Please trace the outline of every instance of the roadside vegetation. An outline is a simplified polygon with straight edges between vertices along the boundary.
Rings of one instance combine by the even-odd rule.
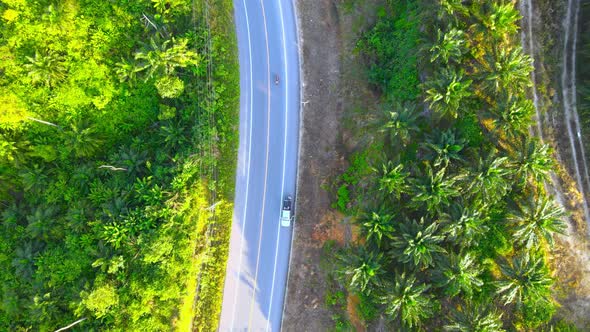
[[[375,26],[364,33],[357,46],[366,63],[369,79],[380,96],[379,109],[357,113],[363,124],[357,129],[359,142],[366,142],[352,159],[351,166],[340,178],[335,206],[351,217],[357,239],[339,250],[325,250],[329,261],[333,261],[332,272],[346,291],[359,299],[357,312],[368,327],[386,324],[390,329],[413,330],[488,331],[576,330],[569,323],[553,318],[559,305],[552,296],[553,274],[550,259],[554,234],[566,231],[565,213],[545,189],[544,183],[555,165],[550,148],[529,134],[535,105],[527,98],[533,61],[520,49],[519,12],[511,1],[389,0],[380,10]],[[344,307],[340,295],[326,300],[333,306]]]
[[[52,331],[75,322],[78,330],[165,331],[173,329],[215,331],[220,307],[231,220],[237,141],[238,80],[232,1],[205,1],[155,0],[114,2],[82,0],[49,1],[1,0],[0,7],[0,210],[2,218],[0,243],[0,331]]]

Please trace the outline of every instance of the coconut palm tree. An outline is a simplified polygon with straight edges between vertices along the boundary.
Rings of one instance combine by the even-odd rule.
[[[514,138],[527,133],[528,129],[532,124],[532,116],[534,112],[534,106],[532,101],[518,96],[503,93],[498,99],[499,101],[497,105],[490,108],[490,111],[495,118],[494,122],[497,128],[511,137]]]
[[[133,86],[137,79],[137,73],[142,70],[138,65],[133,62],[128,61],[122,58],[121,62],[115,63],[115,71],[120,82],[129,82],[130,85]]]
[[[133,144],[130,146],[122,146],[117,154],[111,160],[111,164],[120,165],[125,168],[127,172],[133,176],[141,176],[146,168],[146,162],[148,158],[147,150],[135,147],[134,148]]]
[[[469,15],[469,10],[464,4],[465,0],[441,0],[437,2],[439,5],[438,16],[441,20],[445,19],[452,22],[457,22],[457,15]]]
[[[54,206],[45,206],[39,205],[34,208],[31,214],[27,215],[27,224],[26,231],[31,239],[43,241],[47,242],[53,240],[61,238],[63,231],[62,227],[57,226],[56,223],[57,208]]]
[[[25,282],[31,280],[33,276],[34,272],[34,261],[37,251],[33,242],[31,241],[25,241],[16,247],[13,260],[12,259],[11,265],[15,270],[16,274]]]
[[[545,196],[539,196],[534,202],[531,198],[523,203],[518,204],[519,210],[509,216],[509,220],[514,224],[514,231],[513,236],[517,243],[529,249],[539,245],[546,240],[549,244],[553,244],[553,233],[565,234],[566,226],[563,220],[565,213],[564,209]]]
[[[465,181],[466,191],[470,196],[479,198],[485,203],[493,203],[505,195],[510,188],[509,178],[510,174],[510,170],[508,167],[508,157],[497,157],[495,150],[493,150],[484,158],[479,157],[479,161],[473,170],[472,170],[458,177]]]
[[[455,119],[458,115],[459,109],[464,100],[472,95],[471,86],[472,80],[468,79],[464,79],[464,75],[462,71],[458,71],[450,67],[445,67],[437,73],[432,81],[426,83],[426,96],[425,101],[429,103],[430,108],[436,112],[442,117],[447,115]]]
[[[482,204],[471,204],[471,206],[466,206],[462,204],[453,204],[449,210],[441,216],[440,222],[444,225],[442,231],[449,240],[466,247],[478,242],[482,235],[486,233],[489,228],[486,224],[489,218],[487,212],[488,209],[486,205]]]
[[[495,308],[492,308],[490,304],[478,304],[468,301],[467,302],[452,310],[447,317],[447,323],[444,327],[444,331],[459,332],[503,332],[502,314],[498,312]]]
[[[103,140],[99,137],[97,132],[88,120],[84,119],[78,119],[70,124],[70,130],[64,131],[64,139],[66,148],[72,152],[73,152],[76,157],[89,157],[95,154],[100,148],[102,146]]]
[[[498,265],[502,273],[502,278],[496,282],[497,288],[496,292],[505,305],[514,303],[518,306],[522,305],[525,299],[535,300],[545,298],[550,295],[550,287],[553,281],[549,275],[549,271],[544,262],[543,257],[535,253],[529,254],[529,252],[512,257],[510,261],[502,257],[498,260]]]
[[[437,303],[433,298],[433,296],[427,293],[430,286],[425,284],[418,283],[415,276],[407,276],[405,272],[400,274],[396,274],[393,285],[386,287],[386,293],[380,299],[385,306],[385,314],[392,320],[400,322],[404,326],[411,329],[420,326],[422,321],[431,317],[435,312],[437,308]]]
[[[191,65],[195,66],[199,63],[200,57],[196,52],[188,48],[188,40],[184,38],[176,39],[174,38],[160,42],[158,39],[150,38],[149,46],[146,50],[135,54],[135,60],[137,60],[137,72],[146,72],[146,80],[154,77],[169,76],[173,74],[177,68],[184,68]]]
[[[402,104],[398,103],[394,103],[393,105],[389,105],[382,114],[376,121],[379,127],[379,132],[386,135],[388,143],[394,147],[408,144],[410,141],[413,134],[419,131],[418,122],[419,116],[419,112],[417,112],[415,104],[411,103],[406,103]]]
[[[445,169],[452,160],[463,161],[461,154],[466,144],[466,140],[460,138],[456,135],[455,131],[451,129],[448,129],[437,133],[434,137],[427,139],[423,146],[429,151],[428,156],[429,160],[434,160],[434,166],[437,167],[441,166]]]
[[[56,86],[57,84],[65,79],[67,74],[67,70],[64,57],[56,52],[49,50],[43,52],[35,51],[35,55],[32,57],[27,56],[26,58],[28,62],[23,67],[28,71],[28,75],[31,79],[33,84],[41,83],[51,88]]]
[[[363,214],[363,215],[355,221],[360,227],[362,233],[368,243],[375,243],[379,248],[384,237],[390,239],[393,237],[394,227],[394,215],[381,211],[376,212],[374,211]]]
[[[445,238],[438,233],[438,223],[432,223],[428,226],[422,218],[419,223],[414,220],[410,222],[407,221],[399,225],[399,230],[391,243],[392,248],[389,253],[391,257],[402,263],[410,265],[417,268],[423,268],[434,265],[434,259],[438,254],[445,253],[445,251],[440,244]]]
[[[460,62],[461,58],[467,49],[466,37],[464,31],[454,28],[449,28],[447,32],[443,33],[439,28],[437,31],[437,41],[430,49],[431,56],[430,61],[433,62],[439,60],[445,65],[449,63],[449,61]]]
[[[498,93],[504,91],[515,94],[527,87],[531,85],[530,77],[530,73],[533,69],[532,65],[533,61],[529,55],[524,54],[521,47],[516,47],[510,50],[502,48],[498,52],[490,53],[485,57],[484,66],[485,67],[484,80],[485,85],[490,93]]]
[[[475,292],[479,291],[483,284],[481,276],[484,270],[478,262],[478,258],[473,254],[468,252],[461,255],[451,253],[450,255],[440,259],[437,269],[433,270],[433,279],[436,286],[443,288],[443,292],[450,297],[454,297],[462,293],[466,298],[471,298]]]
[[[388,195],[391,195],[397,199],[400,199],[402,193],[406,193],[409,188],[408,180],[409,172],[404,171],[404,165],[400,164],[395,164],[390,160],[386,162],[388,163],[382,164],[381,171],[374,169],[372,170],[376,173],[380,173],[380,177],[378,179],[378,190]]]
[[[538,139],[528,137],[525,139],[519,140],[520,146],[517,147],[516,154],[516,159],[512,164],[517,176],[520,180],[520,185],[524,186],[528,181],[536,181],[537,183],[541,183],[549,178],[549,173],[553,168],[555,164],[552,155],[550,146],[546,144],[542,144]]]
[[[23,167],[23,169],[19,171],[19,176],[22,182],[23,187],[26,192],[35,193],[39,193],[45,190],[48,186],[49,180],[51,173],[50,169],[46,168],[43,164],[39,165],[35,163]]]
[[[502,3],[492,2],[490,3],[484,3],[479,6],[479,10],[475,10],[475,15],[480,21],[483,27],[483,32],[490,34],[498,41],[506,39],[506,36],[516,34],[519,27],[518,21],[522,18],[512,2]]]
[[[187,143],[190,136],[187,134],[185,124],[182,120],[171,120],[166,122],[167,124],[160,127],[160,131],[159,135],[163,138],[164,144],[167,148],[173,148],[181,146]]]
[[[413,189],[412,205],[419,208],[425,204],[427,212],[434,214],[450,204],[452,199],[460,194],[454,177],[450,177],[446,175],[446,168],[441,168],[435,173],[430,164],[426,164],[426,174],[413,181]]]
[[[364,246],[348,248],[336,255],[338,262],[337,276],[340,280],[348,285],[348,289],[354,292],[370,295],[373,290],[381,288],[383,284],[385,272],[384,266],[388,263],[387,259],[383,254],[368,250]]]

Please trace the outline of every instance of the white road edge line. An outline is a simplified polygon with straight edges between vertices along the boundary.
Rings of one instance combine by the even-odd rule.
[[[283,160],[283,164],[281,186],[281,196],[284,196],[284,185],[286,162],[287,135],[288,129],[288,109],[289,83],[287,65],[287,60],[285,38],[285,32],[283,14],[281,0],[278,0],[281,24],[282,38],[284,70],[285,104],[285,122],[284,139]],[[276,273],[281,229],[282,225],[278,222],[277,240],[276,243],[275,258],[273,268],[273,274],[270,299],[269,305],[267,325],[266,329],[268,332],[271,317]],[[279,210],[279,220],[282,208],[282,198],[281,200]]]
[[[250,87],[249,102],[250,100],[249,119],[249,128],[248,149],[247,166],[246,189],[243,212],[243,219],[242,232],[240,240],[240,255],[238,269],[238,273],[234,297],[234,301],[232,307],[232,316],[231,329],[233,329],[235,321],[235,311],[237,302],[239,282],[241,277],[241,271],[243,255],[244,237],[247,219],[246,217],[248,198],[250,175],[251,156],[252,136],[252,129],[253,125],[252,123],[253,101],[253,88],[252,79],[253,75],[252,60],[252,51],[250,30],[248,13],[247,12],[245,0],[242,1],[244,8],[244,12],[246,20],[248,47],[248,57],[250,78],[249,83]]]
[[[270,89],[271,85],[270,80],[271,80],[270,69],[270,56],[268,40],[268,29],[263,0],[260,1],[263,17],[263,22],[265,34],[265,39],[267,59],[267,108],[268,110],[267,127],[266,156],[265,161],[265,170],[262,202],[261,217],[257,256],[256,261],[255,274],[253,284],[253,288],[248,323],[248,329],[249,331],[252,320],[252,316],[254,309],[255,297],[257,286],[257,279],[259,267],[262,242],[262,237],[264,221],[264,215],[266,204],[266,198],[268,174],[268,167],[270,144],[270,119],[271,115],[270,108]]]

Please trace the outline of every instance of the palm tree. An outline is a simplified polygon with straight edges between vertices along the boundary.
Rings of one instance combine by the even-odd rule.
[[[498,3],[494,2],[490,4],[486,3],[482,5],[480,11],[476,11],[476,15],[483,25],[485,33],[490,33],[497,40],[503,40],[509,35],[513,35],[517,33],[519,26],[518,22],[521,18],[518,11],[511,2],[505,3]]]
[[[446,168],[441,168],[435,174],[430,164],[426,164],[426,174],[413,181],[414,183],[412,202],[415,207],[420,207],[426,204],[426,208],[429,213],[439,212],[444,207],[450,205],[452,198],[459,196],[458,186],[456,184],[456,179],[453,177],[448,177],[446,174]]]
[[[489,229],[486,223],[489,218],[487,212],[488,209],[486,205],[475,205],[467,206],[459,204],[454,204],[451,207],[449,212],[442,215],[440,221],[444,225],[443,232],[447,237],[450,240],[467,247],[478,241],[481,237]]]
[[[396,274],[393,285],[386,287],[386,293],[380,299],[385,306],[385,312],[390,319],[400,321],[405,327],[412,328],[419,326],[422,321],[432,316],[435,312],[437,308],[437,304],[432,295],[426,293],[431,286],[424,284],[419,284],[414,276],[406,276],[405,272],[401,274]]]
[[[425,101],[429,103],[430,108],[439,113],[441,117],[448,115],[454,118],[458,117],[458,112],[459,108],[466,98],[470,97],[473,93],[470,89],[473,80],[464,79],[462,71],[455,70],[449,67],[444,67],[441,71],[437,73],[432,81],[426,83],[426,96]]]
[[[426,149],[432,151],[429,155],[429,159],[434,159],[434,166],[437,167],[441,166],[445,169],[451,160],[462,161],[461,153],[467,142],[463,139],[458,137],[453,129],[448,129],[440,132],[432,138],[428,139],[423,145]]]
[[[401,263],[408,263],[417,268],[423,268],[434,265],[434,261],[435,256],[441,253],[445,253],[445,251],[439,244],[444,240],[444,236],[438,234],[438,223],[433,223],[426,225],[424,219],[421,219],[419,223],[414,220],[400,224],[398,233],[394,238],[391,244],[393,248],[390,251],[390,255]]]
[[[112,161],[112,164],[121,165],[133,176],[140,176],[146,168],[145,164],[148,158],[147,150],[137,148],[133,146],[128,147],[121,147],[119,152]]]
[[[389,143],[394,147],[407,144],[411,139],[412,134],[419,131],[418,122],[419,114],[416,110],[416,106],[411,103],[399,104],[401,103],[395,103],[392,105],[388,106],[381,116],[376,120],[379,125],[379,132],[385,134]]]
[[[361,232],[366,239],[367,242],[374,243],[380,248],[383,237],[391,239],[394,229],[394,215],[380,211],[378,212],[370,212],[362,215],[356,222],[361,227]]]
[[[445,331],[458,332],[503,332],[502,314],[488,304],[481,305],[468,301],[458,308],[454,308],[447,317],[448,321],[444,328]]]
[[[188,137],[184,123],[180,120],[176,121],[174,120],[170,120],[167,125],[161,126],[160,136],[164,139],[164,143],[167,148],[173,148],[181,146],[188,142]]]
[[[430,48],[431,56],[430,61],[433,62],[440,59],[442,63],[446,65],[451,60],[456,62],[460,62],[461,58],[466,51],[467,48],[466,43],[466,37],[464,32],[456,28],[451,28],[444,34],[439,28],[437,31],[437,42]]]
[[[460,178],[466,181],[466,192],[473,197],[478,197],[485,203],[493,203],[505,195],[510,187],[509,179],[510,171],[508,167],[508,157],[498,157],[493,149],[483,160],[480,156],[479,161],[475,168],[467,173],[460,176]]]
[[[491,112],[496,119],[494,121],[497,127],[512,138],[518,137],[519,135],[526,134],[528,129],[532,123],[532,116],[534,112],[534,107],[533,102],[525,98],[519,97],[505,93],[504,93],[498,98],[499,102],[495,107],[491,107]]]
[[[34,243],[31,241],[26,241],[17,247],[15,251],[13,261],[12,259],[11,265],[15,270],[16,274],[24,281],[28,281],[32,279],[34,272],[34,259],[36,255],[36,251],[34,247]]]
[[[31,79],[33,84],[42,83],[51,88],[66,78],[67,72],[65,64],[65,58],[59,54],[50,50],[48,50],[42,53],[35,51],[35,55],[32,57],[27,56],[26,58],[28,62],[24,66],[28,73],[28,75]]]
[[[475,292],[479,291],[483,284],[481,276],[484,270],[478,263],[478,258],[473,254],[468,252],[463,255],[457,255],[452,253],[447,257],[443,258],[438,265],[438,268],[433,271],[433,278],[436,286],[444,289],[444,293],[450,297],[454,297],[462,293],[466,297],[471,298]]]
[[[543,144],[536,139],[530,137],[526,139],[520,140],[520,145],[516,151],[516,160],[512,163],[512,167],[514,167],[517,175],[520,180],[520,184],[523,186],[529,181],[535,181],[540,184],[541,183],[549,178],[549,172],[554,168],[554,161],[552,157],[551,149],[549,145]]]
[[[438,11],[438,15],[439,19],[450,18],[455,23],[459,14],[468,15],[469,11],[467,7],[463,4],[464,0],[440,0],[439,3],[440,7]]]
[[[400,164],[395,165],[390,159],[386,164],[382,164],[382,168],[380,176],[378,180],[378,190],[387,194],[387,195],[391,195],[397,199],[400,199],[402,193],[406,192],[409,187],[407,179],[409,175],[409,172],[404,171],[404,166]],[[378,170],[374,169],[374,172],[379,172]]]
[[[336,272],[339,279],[348,285],[348,289],[354,292],[370,295],[373,290],[378,289],[383,286],[383,278],[386,271],[383,266],[387,264],[387,260],[382,253],[378,253],[368,250],[363,246],[359,247],[349,248],[343,251],[336,256],[339,262],[339,267]]]
[[[518,256],[514,256],[510,261],[502,257],[499,260],[498,265],[502,273],[502,279],[496,282],[497,288],[496,293],[500,295],[505,305],[514,303],[518,306],[522,305],[525,299],[534,300],[538,300],[550,296],[550,287],[553,281],[549,275],[549,271],[544,262],[543,257],[535,253],[531,254],[525,253]]]
[[[531,84],[530,77],[530,73],[533,69],[532,65],[533,61],[529,55],[524,54],[520,46],[508,51],[503,47],[496,55],[491,54],[487,56],[484,65],[486,69],[484,80],[487,87],[490,92],[498,93],[504,90],[509,93],[517,93]]]
[[[70,123],[70,130],[64,132],[65,138],[65,145],[69,150],[73,152],[76,157],[89,157],[94,155],[100,148],[102,146],[103,140],[99,137],[97,132],[89,121],[80,119]]]
[[[39,193],[45,190],[48,184],[50,174],[50,170],[44,167],[42,163],[41,165],[35,164],[30,164],[32,165],[25,166],[19,173],[25,192]]]
[[[515,225],[513,236],[518,244],[523,246],[528,249],[538,246],[544,240],[551,244],[553,243],[553,233],[565,234],[566,226],[563,220],[565,213],[564,209],[556,204],[545,196],[541,196],[534,201],[530,199],[524,203],[519,203],[519,210],[509,216],[509,220]]]
[[[200,57],[196,52],[188,48],[188,40],[184,38],[178,39],[173,38],[160,43],[155,38],[150,38],[150,43],[147,51],[135,53],[135,60],[138,60],[138,66],[136,70],[138,72],[146,71],[146,79],[150,79],[156,76],[169,76],[173,74],[176,68],[184,68],[191,65],[195,66],[199,63]]]
[[[105,240],[107,243],[111,244],[114,249],[118,249],[122,247],[127,245],[130,241],[131,237],[133,236],[132,231],[129,226],[119,222],[113,222],[104,225],[101,234],[101,238]]]
[[[137,78],[137,73],[142,70],[138,65],[132,62],[122,59],[121,62],[115,63],[115,71],[118,77],[120,82],[128,82],[132,86],[135,82]]]
[[[26,229],[31,239],[41,240],[46,242],[57,238],[61,238],[63,230],[61,227],[54,225],[56,224],[55,219],[57,210],[55,206],[47,206],[37,205],[31,213],[26,217],[27,221],[27,225]]]

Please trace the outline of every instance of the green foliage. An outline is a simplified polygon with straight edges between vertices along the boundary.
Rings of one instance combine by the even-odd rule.
[[[341,184],[338,188],[336,193],[337,197],[337,203],[333,206],[337,208],[341,211],[344,212],[348,211],[348,207],[350,203],[350,188],[357,185],[362,181],[364,177],[371,173],[372,169],[367,162],[367,152],[363,152],[355,156],[353,156],[351,164],[347,170],[340,177],[339,181]]]
[[[515,256],[509,261],[501,257],[498,264],[503,274],[504,278],[497,282],[497,293],[501,295],[501,300],[506,304],[511,303],[515,303],[519,306],[528,301],[535,301],[546,300],[547,295],[549,295],[549,286],[553,283],[548,273],[549,272],[544,262],[543,258],[537,255],[533,256],[526,253],[519,256]]]
[[[415,100],[419,94],[418,86],[417,49],[419,34],[419,27],[418,8],[414,1],[399,1],[392,4],[380,15],[376,24],[358,43],[357,48],[365,57],[369,63],[369,81],[390,96],[392,100],[402,102]]]
[[[364,128],[377,129],[365,134],[370,143],[353,157],[364,156],[361,164],[355,158],[340,178],[339,204],[359,227],[359,237],[350,250],[342,251],[334,270],[341,272],[340,284],[361,299],[360,317],[368,321],[377,320],[376,312],[384,312],[390,320],[388,329],[471,331],[545,330],[557,309],[551,293],[552,273],[545,262],[553,244],[553,235],[564,231],[564,212],[545,193],[543,186],[554,163],[550,148],[531,138],[529,133],[534,107],[525,92],[530,83],[531,60],[518,45],[518,11],[512,2],[442,0],[432,3],[409,0],[391,1],[379,12],[375,26],[362,37],[357,46],[368,66],[369,79],[382,93],[379,106]],[[418,67],[423,84],[414,79]],[[370,165],[367,173],[359,164]]]
[[[454,297],[461,294],[468,298],[472,297],[474,293],[478,291],[484,283],[481,278],[481,274],[483,273],[483,269],[480,264],[476,261],[476,256],[469,252],[462,255],[457,255],[451,254],[439,264],[439,268],[433,271],[434,280],[437,287],[442,287],[446,295],[450,297]]]
[[[451,312],[448,318],[448,323],[444,327],[444,331],[465,332],[477,331],[480,332],[501,332],[505,331],[501,320],[502,315],[488,305],[481,305],[472,302],[468,302],[463,305],[465,306],[460,306]]]
[[[389,254],[401,263],[407,263],[419,269],[428,267],[434,264],[435,258],[440,254],[446,251],[440,246],[440,242],[445,238],[437,232],[438,224],[434,223],[427,225],[423,218],[419,222],[413,221],[404,223],[399,226],[399,232],[391,244],[393,248]]]
[[[429,103],[430,108],[441,116],[449,115],[454,118],[458,117],[461,113],[459,108],[465,103],[465,99],[472,95],[470,88],[472,80],[468,79],[464,79],[464,73],[456,71],[451,67],[444,67],[438,72],[433,80],[428,82],[425,86],[426,90],[426,96],[425,101]]]
[[[387,294],[381,297],[381,301],[385,306],[385,312],[389,318],[394,320],[399,319],[404,327],[415,328],[422,325],[422,321],[432,316],[437,308],[437,303],[433,299],[432,295],[427,293],[430,286],[425,284],[418,283],[415,277],[408,276],[404,273],[396,274],[394,283]]]
[[[87,318],[77,326],[80,330],[149,331],[168,331],[181,317],[190,322],[196,317],[205,330],[216,330],[227,251],[238,135],[236,131],[239,96],[236,44],[232,26],[233,4],[226,0],[209,5],[210,27],[201,16],[203,3],[172,0],[135,2],[57,1],[3,1],[0,29],[0,86],[0,207],[4,231],[0,232],[0,330],[55,330],[83,317]],[[213,202],[220,202],[214,219],[201,212]],[[198,300],[193,307],[197,275],[202,275]],[[206,238],[205,228],[215,235]]]
[[[337,256],[339,262],[338,277],[347,284],[350,289],[362,294],[369,295],[375,289],[379,288],[382,284],[382,279],[384,272],[383,265],[388,262],[382,253],[376,253],[373,251],[367,250],[363,247],[359,248],[350,248],[344,251]]]
[[[160,96],[164,98],[175,98],[180,96],[184,90],[184,82],[178,78],[174,77],[164,76],[156,81],[155,85],[157,89]]]
[[[117,306],[119,302],[115,287],[111,285],[102,285],[92,290],[88,295],[82,294],[82,303],[86,308],[92,312],[95,317],[101,318],[112,312]]]

